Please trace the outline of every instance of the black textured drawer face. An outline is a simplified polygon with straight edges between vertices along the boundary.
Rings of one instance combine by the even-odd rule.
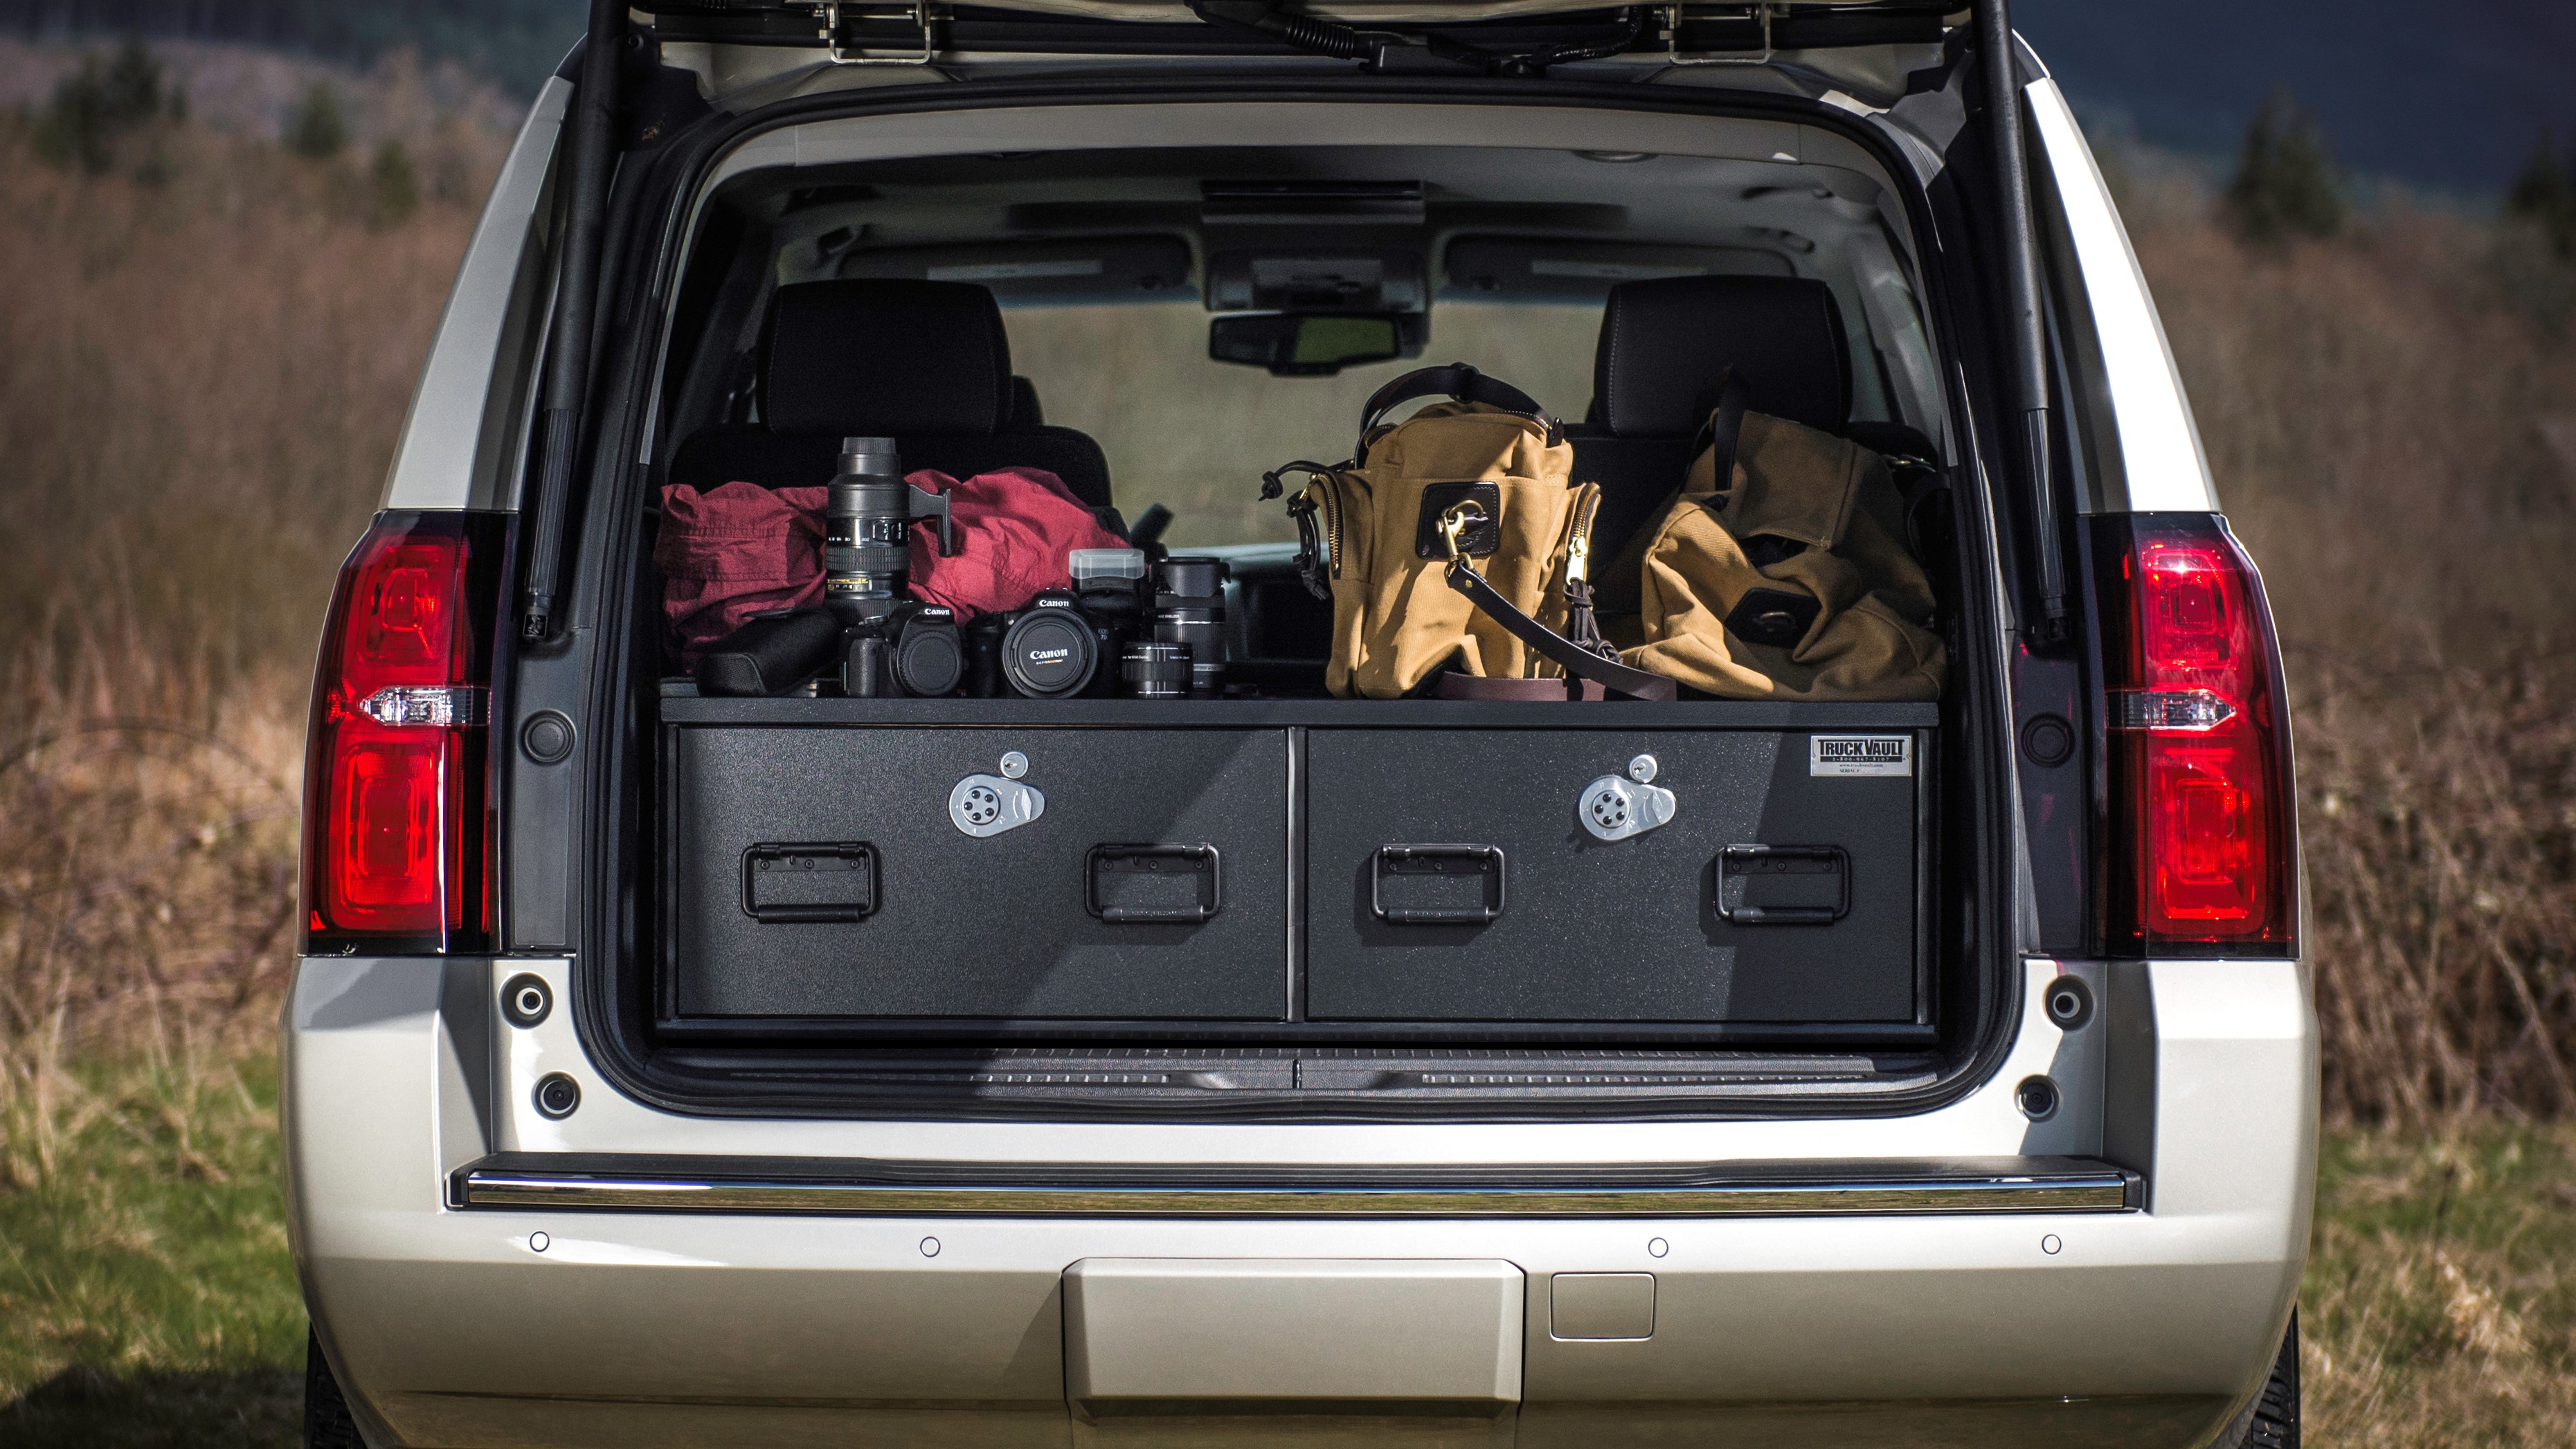
[[[1308,737],[1305,1015],[1314,1022],[1751,1023],[1912,1026],[1924,1018],[1919,863],[1929,731],[1883,731],[1865,751],[1848,736],[1791,731],[1313,730]]]
[[[1288,750],[1285,730],[1124,730],[701,726],[666,731],[664,1005],[668,1019],[1285,1020],[1288,1008]]]

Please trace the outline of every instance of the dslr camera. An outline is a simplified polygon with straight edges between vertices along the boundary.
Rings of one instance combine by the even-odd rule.
[[[1075,550],[1068,563],[1077,588],[1042,591],[1020,610],[980,617],[964,632],[970,694],[985,697],[1011,694],[1040,699],[1126,695],[1152,699],[1219,696],[1226,666],[1223,560],[1211,558],[1168,558],[1150,567],[1142,550]]]
[[[945,607],[907,599],[876,616],[846,627],[842,636],[841,692],[852,698],[937,697],[955,694],[965,679],[966,659],[962,633],[954,613]]]

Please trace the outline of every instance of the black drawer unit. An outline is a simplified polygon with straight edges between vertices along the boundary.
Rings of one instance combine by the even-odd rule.
[[[742,700],[662,700],[656,957],[661,1028],[676,1036],[835,1039],[1126,1037],[1372,1043],[1531,1040],[1919,1042],[1930,1037],[1932,810],[1938,713],[1926,705],[1520,704],[1432,701]]]
[[[1930,728],[1881,729],[1313,729],[1307,733],[1304,1016],[1312,1022],[1769,1024],[1878,1029],[1903,1038],[1928,1024],[1924,903]]]
[[[790,725],[750,721],[664,727],[662,1017],[673,1026],[756,1028],[764,1020],[894,1021],[1285,1020],[1290,997],[1288,918],[1289,741],[1285,729],[1085,729]],[[776,715],[787,702],[766,702],[749,713]]]

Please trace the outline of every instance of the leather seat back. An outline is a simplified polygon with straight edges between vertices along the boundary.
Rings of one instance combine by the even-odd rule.
[[[1594,535],[1596,557],[1612,557],[1681,483],[1719,376],[1729,367],[1748,385],[1753,409],[1837,433],[1845,429],[1851,406],[1850,364],[1841,314],[1829,287],[1813,279],[1745,276],[1693,276],[1622,283],[1610,291],[1596,349],[1594,405],[1585,425],[1568,430],[1575,450],[1575,480],[1600,483],[1604,493]]]
[[[771,487],[822,485],[834,474],[843,436],[893,436],[907,470],[936,469],[960,478],[1016,465],[1053,472],[1088,506],[1108,507],[1111,477],[1098,443],[1076,430],[1035,423],[1035,392],[1013,377],[1002,316],[989,290],[974,284],[893,279],[847,279],[782,286],[775,296],[760,362],[761,422],[708,428],[685,440],[671,459],[667,481],[708,489],[736,479]]]

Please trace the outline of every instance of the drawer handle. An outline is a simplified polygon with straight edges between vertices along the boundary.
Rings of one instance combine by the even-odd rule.
[[[1468,844],[1382,845],[1372,857],[1371,909],[1380,920],[1393,925],[1483,925],[1502,915],[1506,904],[1506,857],[1498,846]],[[1431,906],[1388,903],[1388,880],[1427,877],[1458,879],[1474,877],[1482,881],[1478,904]]]
[[[1095,844],[1085,854],[1085,907],[1092,916],[1110,924],[1195,924],[1213,918],[1221,907],[1220,854],[1212,844]],[[1184,880],[1190,881],[1190,899],[1177,900]]]
[[[1730,924],[1749,927],[1767,926],[1829,925],[1848,914],[1851,902],[1849,856],[1838,846],[1740,844],[1725,846],[1718,857],[1717,914]],[[1764,878],[1826,876],[1834,877],[1835,902],[1831,905],[1815,904],[1765,906],[1741,904],[1729,906],[1730,884]]]
[[[745,849],[742,859],[742,907],[745,913],[763,924],[853,923],[864,920],[878,908],[879,862],[874,846],[865,842],[759,843]]]

